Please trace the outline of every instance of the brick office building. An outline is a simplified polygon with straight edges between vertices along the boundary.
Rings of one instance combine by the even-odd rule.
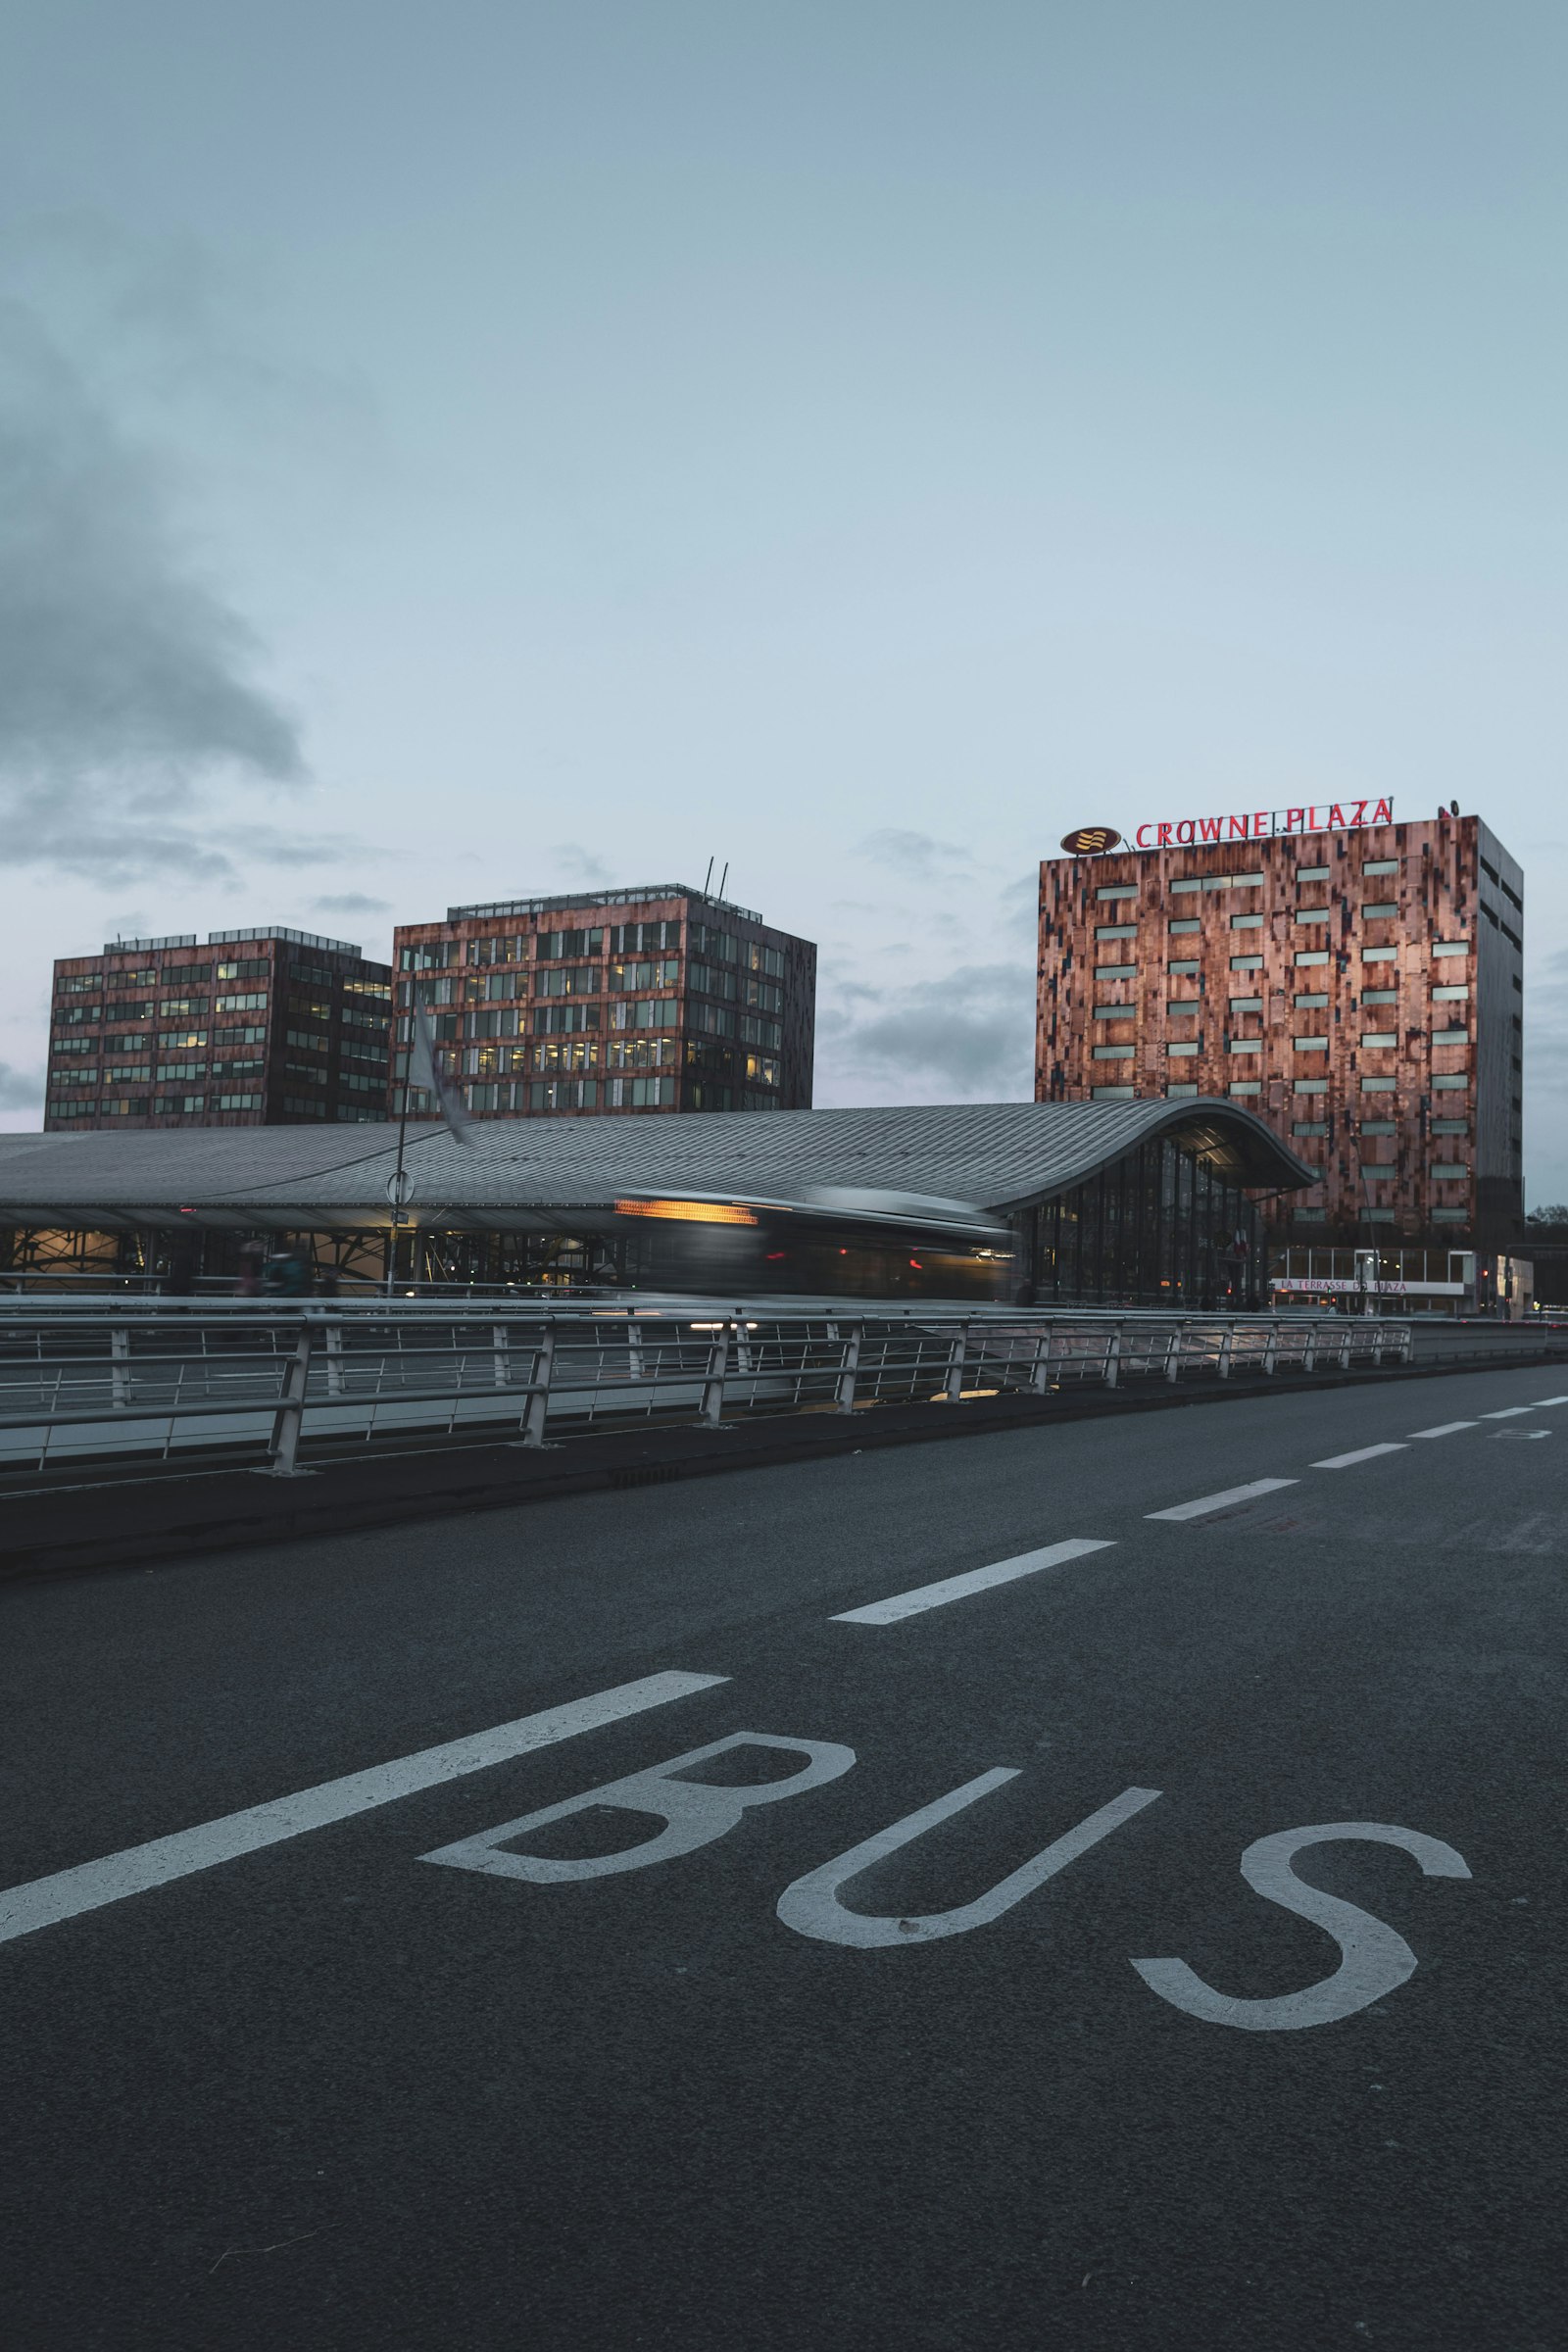
[[[1514,1236],[1522,1210],[1522,871],[1476,816],[1396,824],[1386,802],[1387,822],[1308,830],[1314,819],[1344,818],[1341,808],[1285,812],[1295,829],[1264,832],[1265,816],[1139,828],[1149,846],[1045,860],[1041,870],[1036,1088],[1037,1100],[1222,1096],[1243,1100],[1323,1175],[1316,1188],[1280,1200],[1269,1220],[1276,1235],[1295,1240],[1502,1250]]]
[[[107,944],[100,956],[60,958],[54,968],[45,1129],[262,1126],[384,1120],[391,1010],[391,969],[364,957],[358,946],[273,926],[210,934],[203,950],[193,934]]]
[[[800,1109],[811,1106],[816,949],[813,944],[769,926],[755,912],[681,885],[526,899],[449,908],[445,921],[400,926],[395,933],[398,1031],[388,1106],[399,1109],[415,1003],[426,1003],[444,1060],[476,1117],[551,1116],[641,1111]],[[428,1098],[413,1093],[411,1116],[430,1115]]]

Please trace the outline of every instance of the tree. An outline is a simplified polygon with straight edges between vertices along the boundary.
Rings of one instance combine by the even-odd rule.
[[[1526,1219],[1527,1224],[1534,1227],[1556,1226],[1568,1226],[1568,1202],[1541,1206],[1530,1211]]]

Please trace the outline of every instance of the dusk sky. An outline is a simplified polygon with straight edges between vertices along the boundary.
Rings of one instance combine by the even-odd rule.
[[[1391,795],[1399,817],[1477,809],[1526,867],[1527,1200],[1568,1200],[1568,835],[1562,723],[1568,14],[1547,3],[1316,5],[794,0],[793,6],[375,0],[10,0],[0,80],[0,1125],[39,1125],[50,961],[116,937],[283,922],[389,952],[391,927],[469,900],[729,874],[729,896],[821,944],[818,1103],[1024,1097],[1031,1081],[1034,867],[1068,826]]]

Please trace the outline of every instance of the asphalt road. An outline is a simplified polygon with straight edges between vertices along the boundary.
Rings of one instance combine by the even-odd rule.
[[[1412,2348],[1557,2352],[1563,2343],[1563,1563],[1568,1554],[1568,1400],[1550,1372],[1513,1370],[1079,1422],[0,1593],[0,2114],[6,2119],[0,2338],[12,2352],[88,2348]],[[758,1737],[588,1810],[571,1800],[743,1733]],[[891,1611],[876,1604],[1044,1550],[1047,1560]],[[1265,1481],[1291,1482],[1184,1517],[1150,1516]],[[628,1868],[583,1867],[657,1840]]]

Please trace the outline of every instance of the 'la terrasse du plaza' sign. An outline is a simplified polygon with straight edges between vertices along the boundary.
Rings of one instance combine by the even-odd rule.
[[[1345,803],[1235,813],[1224,816],[1148,822],[1137,827],[1132,845],[1141,850],[1211,844],[1369,827],[1393,823],[1393,798],[1375,800],[1348,800]]]

